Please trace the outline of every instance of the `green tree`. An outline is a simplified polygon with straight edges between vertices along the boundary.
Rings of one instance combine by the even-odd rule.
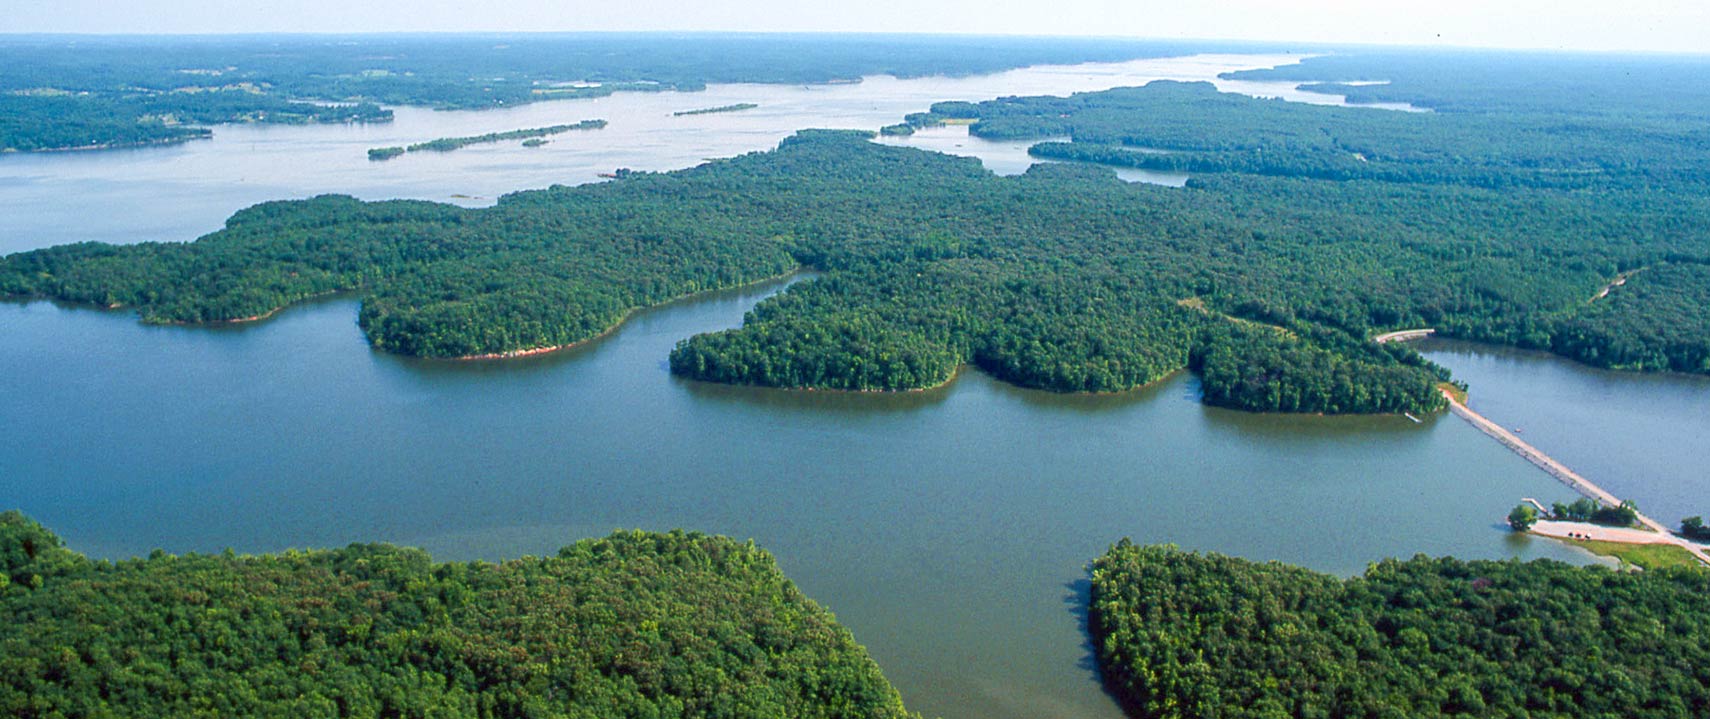
[[[1710,528],[1706,527],[1701,516],[1693,516],[1681,519],[1681,533],[1688,538],[1697,539],[1701,539],[1710,538]]]
[[[1515,532],[1523,532],[1529,530],[1538,520],[1537,512],[1530,504],[1520,503],[1508,515],[1508,523]]]

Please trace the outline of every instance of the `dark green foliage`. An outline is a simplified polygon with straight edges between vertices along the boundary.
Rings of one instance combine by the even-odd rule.
[[[1269,258],[1277,285],[1293,285],[1303,272],[1311,283],[1339,274],[1362,287],[1241,288],[1267,297],[1241,297],[1234,302],[1353,331],[1365,327],[1432,326],[1443,335],[1545,349],[1594,365],[1624,369],[1710,372],[1710,266],[1710,192],[1710,135],[1698,124],[1683,124],[1673,115],[1687,99],[1664,97],[1617,114],[1593,97],[1577,115],[1543,97],[1525,112],[1510,98],[1507,111],[1424,114],[1311,106],[1218,93],[1210,85],[1156,82],[1147,86],[1060,97],[1005,98],[983,103],[938,103],[934,115],[979,119],[970,132],[989,138],[1041,138],[1070,134],[1072,142],[1042,142],[1030,150],[1037,157],[1196,173],[1193,186],[1227,196],[1271,258],[1300,257],[1307,237],[1363,238],[1339,252],[1308,250],[1317,266],[1293,268]],[[1298,216],[1299,228],[1265,226],[1260,214]],[[1380,255],[1389,277],[1365,274]],[[1695,66],[1710,86],[1710,64]],[[1292,248],[1274,245],[1283,236]]]
[[[672,116],[691,116],[722,113],[737,112],[752,109],[759,107],[756,103],[737,103],[736,104],[682,111],[673,112]]]
[[[1158,83],[1103,93],[934,105],[931,118],[981,118],[976,130],[1015,136],[1070,131],[1069,148],[1111,148],[1146,162],[1202,155],[1235,163],[1180,190],[1126,185],[1103,169],[1081,163],[1042,163],[1020,178],[996,178],[971,161],[865,143],[872,133],[804,132],[778,148],[670,174],[620,173],[619,182],[515,194],[482,211],[408,202],[358,203],[343,197],[263,205],[235,215],[227,229],[189,245],[67,246],[0,259],[0,293],[135,307],[150,322],[199,322],[257,317],[312,294],[357,290],[365,295],[360,321],[372,345],[390,352],[435,357],[497,354],[576,343],[607,331],[635,308],[810,266],[824,274],[758,306],[741,329],[687,339],[671,355],[678,375],[723,382],[859,390],[915,389],[942,383],[968,363],[1015,384],[1061,391],[1119,392],[1192,367],[1210,403],[1260,412],[1424,412],[1443,406],[1435,385],[1450,378],[1403,345],[1372,346],[1366,338],[1387,328],[1436,327],[1442,335],[1546,349],[1612,367],[1710,372],[1710,321],[1697,307],[1710,300],[1710,199],[1688,161],[1703,149],[1658,135],[1624,134],[1617,119],[1590,124],[1594,147],[1645,161],[1559,182],[1573,156],[1532,125],[1504,126],[1500,117],[1442,116],[1314,107],[1216,94],[1208,86]],[[1357,168],[1329,181],[1326,167]]]
[[[1710,265],[1695,261],[1682,263],[1663,261],[1633,274],[1620,286],[1553,325],[1547,349],[1589,364],[1620,369],[1651,370],[1667,369],[1710,374],[1710,311]]]
[[[1262,564],[1214,554],[1184,553],[1172,547],[1138,547],[1124,540],[1095,562],[1089,621],[1107,685],[1135,717],[1361,717],[1405,718],[1455,717],[1691,717],[1710,700],[1710,572],[1682,568],[1626,573],[1543,560],[1527,563],[1418,558],[1376,563],[1361,577],[1345,580],[1277,563]]]
[[[887,136],[908,136],[914,134],[915,128],[911,125],[904,123],[882,126],[879,134]]]
[[[1559,520],[1586,522],[1618,527],[1630,527],[1637,523],[1638,512],[1636,506],[1629,501],[1613,507],[1607,506],[1597,501],[1582,497],[1570,504],[1553,503],[1551,518]]]
[[[1316,106],[1220,93],[1210,84],[1158,81],[1141,88],[1123,88],[1068,97],[1011,97],[980,103],[937,103],[932,110],[939,115],[978,118],[970,134],[991,139],[1021,139],[1072,136],[1072,142],[1044,142],[1033,149],[1035,156],[1196,173],[1238,173],[1332,180],[1367,179],[1401,183],[1450,184],[1483,187],[1635,187],[1661,182],[1702,183],[1710,179],[1710,131],[1639,110],[1619,115],[1601,115],[1602,104],[1571,116],[1540,113],[1416,113]],[[1710,84],[1710,64],[1705,65],[1702,79]]]
[[[1528,503],[1518,504],[1509,514],[1507,520],[1511,528],[1517,532],[1524,532],[1530,529],[1536,522],[1538,518],[1536,509]]]
[[[1202,391],[1207,403],[1252,411],[1334,413],[1395,413],[1440,409],[1444,403],[1435,386],[1446,374],[1409,353],[1393,353],[1359,339],[1295,322],[1298,333],[1280,328],[1257,328],[1242,324],[1223,325],[1212,330],[1215,339],[1201,342],[1194,364],[1201,376]],[[1316,342],[1305,339],[1303,335],[1315,336]]]
[[[89,563],[80,555],[65,549],[59,537],[14,509],[0,513],[0,596],[5,596],[9,588],[19,591],[41,587],[46,579],[77,573],[88,569]]]
[[[749,82],[800,84],[855,80],[870,74],[967,76],[1036,64],[1126,60],[1211,50],[1213,46],[1113,40],[1051,40],[1027,38],[817,35],[550,34],[497,35],[220,36],[171,38],[12,36],[0,41],[0,151],[122,146],[180,141],[209,135],[205,128],[178,126],[230,122],[387,121],[392,113],[371,103],[466,109],[497,107],[554,99],[599,97],[620,91],[700,90],[708,83]],[[324,107],[304,100],[356,103],[354,107]]]
[[[1701,516],[1693,516],[1682,519],[1680,533],[1685,537],[1696,540],[1710,540],[1710,527],[1706,526]]]
[[[438,152],[447,152],[475,144],[492,143],[525,138],[537,138],[577,130],[603,129],[608,123],[604,120],[582,120],[577,123],[491,133],[475,136],[441,138],[421,143],[415,143],[403,148],[391,147],[369,149],[368,154],[370,160],[389,159],[405,152],[433,151]]]
[[[363,291],[362,325],[374,347],[415,356],[467,356],[563,345],[598,336],[631,310],[701,290],[744,284],[807,264],[826,273],[759,306],[742,329],[689,339],[672,354],[674,371],[696,378],[774,386],[897,390],[941,384],[962,364],[974,364],[1009,382],[1061,391],[1119,391],[1152,381],[1189,365],[1195,346],[1251,355],[1238,347],[1271,341],[1250,333],[1215,331],[1231,321],[1180,305],[1183,298],[1215,286],[1246,287],[1251,266],[1222,250],[1224,238],[1247,232],[1216,218],[1229,214],[1217,196],[1128,186],[1097,170],[1045,165],[1021,178],[997,178],[971,160],[870,144],[863,133],[807,132],[779,148],[666,175],[631,172],[617,182],[508,195],[494,209],[470,210],[419,202],[364,203],[338,197],[260,205],[233,216],[226,229],[195,243],[118,247],[75,245],[15,255],[0,262],[0,292],[135,307],[148,322],[193,322],[254,317],[301,298],[332,291]],[[1211,401],[1255,409],[1326,412],[1429,410],[1441,402],[1429,388],[1436,375],[1412,353],[1366,347],[1363,335],[1301,326],[1280,361],[1303,363],[1274,378],[1227,387],[1208,381]],[[1282,383],[1288,402],[1246,398]],[[1203,212],[1209,227],[1178,222]],[[1245,365],[1216,375],[1245,380]]]
[[[1590,521],[1599,524],[1617,527],[1628,527],[1633,526],[1637,523],[1638,509],[1629,501],[1625,501],[1614,507],[1602,506],[1592,513]]]
[[[639,717],[903,717],[900,697],[846,630],[782,576],[769,554],[749,544],[691,533],[622,532],[564,547],[556,557],[437,565],[419,550],[380,545],[258,556],[157,555],[112,564],[83,561],[34,523],[13,512],[0,515],[0,552],[10,569],[46,579],[0,588],[0,713],[17,717],[150,716]],[[13,566],[29,541],[36,558]]]
[[[905,124],[915,129],[921,129],[940,126],[946,124],[944,118],[933,113],[927,112],[908,113],[904,119]]]

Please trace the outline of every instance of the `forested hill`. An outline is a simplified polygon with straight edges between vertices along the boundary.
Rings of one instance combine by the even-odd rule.
[[[1338,717],[1355,718],[1524,717],[1667,719],[1701,716],[1710,696],[1710,573],[1689,567],[1631,573],[1541,560],[1528,563],[1419,558],[1374,564],[1363,576],[1345,580],[1285,565],[1182,552],[1172,547],[1139,547],[1123,541],[1093,563],[1089,622],[1107,686],[1135,718],[1203,718]]]
[[[698,90],[710,83],[749,82],[798,84],[856,80],[872,74],[963,76],[1034,65],[1123,60],[1217,50],[1217,45],[1117,40],[873,35],[570,34],[445,34],[441,35],[53,36],[0,36],[0,151],[108,147],[173,142],[208,136],[206,125],[231,122],[389,121],[392,114],[373,103],[469,109],[514,105],[544,100],[603,96],[616,91]]]
[[[377,544],[259,556],[156,555],[114,563],[94,562],[64,548],[58,538],[16,512],[0,513],[0,713],[14,717],[305,717],[309,716],[621,718],[686,717],[842,717],[866,719],[906,716],[897,692],[846,630],[782,576],[770,555],[750,544],[696,534],[624,532],[567,546],[555,556],[502,562],[435,563],[422,551]]]
[[[1585,111],[1571,115],[1547,95],[1515,112],[1408,113],[1360,108],[1319,107],[1219,93],[1209,85],[1156,82],[1147,86],[1060,97],[1005,98],[977,104],[945,102],[909,119],[918,126],[955,118],[976,119],[969,132],[990,139],[1071,137],[1069,142],[1045,141],[1030,150],[1037,157],[1193,173],[1192,187],[1243,205],[1312,214],[1311,224],[1284,231],[1297,239],[1382,235],[1404,248],[1350,245],[1335,253],[1354,266],[1395,251],[1418,256],[1393,267],[1408,273],[1370,282],[1351,298],[1334,289],[1246,288],[1265,297],[1232,297],[1225,310],[1249,316],[1239,305],[1258,298],[1271,309],[1351,328],[1361,324],[1434,326],[1445,335],[1549,350],[1601,367],[1710,373],[1710,287],[1710,127],[1671,115],[1696,96],[1660,97],[1629,112],[1587,99]],[[1624,283],[1602,296],[1594,277]],[[1321,264],[1309,284],[1341,272]],[[1281,287],[1301,280],[1294,274],[1273,277]],[[1466,91],[1475,97],[1480,84],[1469,80]]]
[[[667,174],[633,173],[614,182],[514,194],[488,210],[404,201],[365,203],[338,196],[260,205],[231,217],[226,229],[189,244],[68,245],[0,259],[0,294],[132,307],[152,322],[202,322],[259,316],[303,298],[340,290],[362,293],[361,325],[375,348],[445,358],[570,344],[603,333],[633,309],[703,290],[743,284],[808,265],[825,273],[759,305],[741,329],[688,339],[671,356],[675,373],[708,380],[773,386],[898,390],[938,385],[967,363],[1012,383],[1061,391],[1122,391],[1186,367],[1200,371],[1207,402],[1255,410],[1330,412],[1419,411],[1437,407],[1440,373],[1407,348],[1366,342],[1377,330],[1424,325],[1454,334],[1544,345],[1625,366],[1709,370],[1703,314],[1688,312],[1687,300],[1703,292],[1705,196],[1609,189],[1598,192],[1227,175],[1181,189],[1123,184],[1106,170],[1082,165],[1042,165],[1015,179],[992,176],[971,159],[876,145],[857,133],[807,132],[778,148]],[[1604,299],[1590,301],[1618,272],[1642,270]]]

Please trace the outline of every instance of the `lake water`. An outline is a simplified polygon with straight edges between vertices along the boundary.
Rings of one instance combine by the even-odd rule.
[[[661,171],[693,166],[707,159],[769,149],[796,130],[812,127],[877,129],[941,100],[984,100],[1006,95],[1065,94],[1144,84],[1155,79],[1211,81],[1237,92],[1325,104],[1341,104],[1341,96],[1300,92],[1292,82],[1218,81],[1218,73],[1298,62],[1299,55],[1201,55],[1127,62],[1035,67],[966,78],[872,76],[857,84],[802,86],[737,84],[715,85],[696,93],[623,93],[591,100],[545,102],[498,110],[445,112],[395,107],[396,121],[384,124],[295,126],[233,125],[215,127],[213,138],[170,147],[75,153],[0,154],[0,254],[71,242],[187,241],[216,229],[236,210],[264,201],[340,192],[366,199],[416,198],[481,207],[514,190],[598,181],[598,174],[621,168]],[[596,118],[610,122],[603,130],[559,133],[545,146],[526,149],[517,141],[470,146],[450,153],[416,152],[382,163],[367,160],[368,148],[577,122]],[[986,143],[965,138],[965,127],[926,133],[916,142],[939,150],[978,155],[1016,172],[1026,169],[1026,143]],[[738,112],[673,117],[673,112],[738,104],[755,102],[759,108]],[[961,142],[939,143],[944,132],[964,134]]]
[[[144,327],[128,313],[0,303],[0,429],[0,504],[24,509],[94,556],[123,557],[151,550],[253,552],[378,540],[423,546],[445,559],[545,554],[568,542],[623,527],[688,528],[754,539],[777,555],[785,571],[852,628],[919,712],[947,717],[1115,717],[1117,709],[1099,690],[1078,618],[1086,562],[1122,536],[1351,573],[1384,556],[1585,557],[1555,542],[1510,537],[1499,519],[1522,496],[1568,501],[1572,493],[1457,419],[1261,417],[1201,406],[1191,375],[1115,397],[1065,396],[1015,389],[970,371],[942,391],[888,396],[736,388],[674,380],[664,365],[670,346],[685,336],[732,326],[767,289],[702,297],[641,314],[608,339],[576,351],[494,364],[418,361],[371,352],[355,326],[356,302],[340,298],[294,308],[265,323],[220,329]]]
[[[686,382],[669,376],[665,357],[680,338],[733,326],[777,284],[694,298],[639,314],[611,336],[573,351],[497,363],[426,362],[372,352],[363,342],[350,297],[308,303],[256,324],[217,328],[143,327],[131,313],[0,302],[0,506],[21,508],[94,557],[124,557],[152,550],[261,552],[379,540],[426,547],[441,559],[517,557],[622,528],[688,528],[757,540],[811,596],[829,606],[873,654],[916,712],[947,717],[1119,717],[1099,687],[1081,622],[1087,562],[1123,536],[1352,574],[1384,556],[1543,557],[1590,561],[1563,543],[1511,536],[1500,519],[1522,496],[1571,501],[1572,493],[1458,419],[1267,417],[1203,407],[1190,374],[1117,396],[1065,396],[1006,387],[972,370],[938,391],[893,395],[774,391]],[[619,96],[612,101],[656,104],[649,113],[756,100],[762,110],[694,118],[692,128],[653,137],[617,134],[619,113],[594,103],[545,105],[493,113],[403,113],[394,127],[222,128],[214,141],[138,152],[0,158],[0,168],[33,167],[36,179],[6,182],[0,222],[38,228],[25,245],[58,243],[79,232],[132,242],[158,230],[177,240],[253,200],[333,189],[369,196],[493,195],[504,189],[587,179],[594,167],[664,168],[772,143],[790,128],[756,128],[774,92],[837,97],[837,88],[727,88],[686,96]],[[1535,375],[1563,398],[1654,379],[1586,373],[1557,359],[1432,353],[1474,381],[1474,403],[1549,449],[1543,420],[1508,420],[1491,385]],[[368,165],[361,151],[372,145],[545,124],[584,117],[613,118],[610,134],[568,135],[537,151],[497,145]],[[937,80],[904,101],[848,116],[871,128],[953,93],[960,80]],[[1035,77],[1000,94],[1061,91],[1047,71]],[[1658,410],[1703,420],[1701,393]],[[22,198],[38,196],[67,226],[48,227]],[[1625,417],[1599,413],[1574,432],[1601,433]],[[579,145],[594,136],[654,143],[626,148]],[[253,172],[273,185],[225,187],[236,174]],[[112,210],[75,209],[86,197],[103,197]],[[76,198],[52,199],[51,187],[83,188]],[[747,139],[714,141],[725,130]]]
[[[1520,436],[1618,497],[1635,501],[1646,514],[1670,527],[1686,516],[1710,515],[1710,377],[1676,374],[1639,374],[1604,370],[1562,360],[1545,353],[1436,339],[1420,342],[1416,348],[1434,361],[1452,368],[1457,377],[1470,383],[1469,405],[1497,423],[1519,431]]]

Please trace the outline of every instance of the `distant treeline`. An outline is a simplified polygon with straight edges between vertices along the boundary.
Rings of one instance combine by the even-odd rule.
[[[1670,719],[1700,715],[1710,696],[1710,573],[1692,566],[1627,572],[1541,560],[1528,563],[1437,559],[1387,560],[1371,565],[1363,576],[1344,580],[1292,566],[1131,544],[1125,540],[1093,563],[1089,623],[1105,682],[1132,716],[1196,718],[1344,717],[1348,718],[1523,717]]]
[[[390,122],[393,113],[367,101],[351,105],[332,105],[292,101],[235,89],[184,93],[134,93],[108,99],[91,99],[91,94],[42,92],[20,94],[0,91],[0,151],[31,151],[114,148],[173,143],[210,137],[212,132],[203,125],[227,123],[260,123],[293,124],[347,122]]]
[[[743,111],[760,107],[756,104],[752,103],[740,103],[729,105],[699,109],[673,112],[673,116],[689,116],[733,112]]]
[[[710,83],[750,82],[796,84],[851,80],[874,74],[964,76],[1038,64],[1126,60],[1217,49],[1215,45],[1114,40],[1065,40],[863,35],[799,35],[533,34],[152,37],[0,36],[0,151],[111,147],[179,141],[206,136],[205,125],[233,122],[384,121],[392,116],[375,103],[454,109],[502,107],[555,99],[598,97],[626,91],[700,90]],[[356,109],[322,110],[306,101],[356,104]]]
[[[387,160],[409,152],[431,151],[448,152],[474,144],[493,143],[519,139],[538,138],[570,131],[600,129],[607,127],[607,121],[599,119],[581,121],[577,123],[491,133],[475,136],[442,138],[401,147],[396,146],[368,149],[369,160]]]
[[[896,691],[846,629],[783,576],[770,555],[748,543],[691,533],[623,532],[566,546],[553,556],[501,562],[434,563],[423,551],[378,544],[267,555],[170,555],[157,551],[145,560],[92,561],[63,547],[59,538],[17,512],[0,513],[0,714],[13,717],[304,717],[309,716],[622,718],[667,717],[798,717],[866,719],[907,716]]]

